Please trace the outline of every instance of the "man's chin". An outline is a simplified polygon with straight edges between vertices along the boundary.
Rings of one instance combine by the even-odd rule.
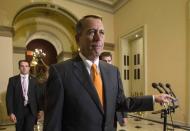
[[[94,53],[96,52],[93,53],[89,56],[91,57],[87,57],[91,60],[94,60],[98,58],[99,58],[100,53],[96,53],[98,52]]]
[[[97,52],[97,49],[94,53],[95,58],[96,57],[99,57],[102,51],[103,50],[98,50]]]

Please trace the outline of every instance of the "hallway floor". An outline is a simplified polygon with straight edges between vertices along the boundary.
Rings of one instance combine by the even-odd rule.
[[[128,118],[128,121],[127,126],[122,127],[118,125],[118,130],[116,131],[154,131],[152,130],[157,131],[162,131],[163,129],[163,125],[161,124],[156,123],[144,120],[136,121],[135,122],[134,118]],[[13,124],[12,126],[9,126],[1,127],[0,126],[0,131],[15,131]],[[40,123],[38,123],[38,126],[36,126],[34,131],[42,131],[42,124]],[[180,129],[176,128],[173,130],[178,131],[185,131],[184,129]],[[170,127],[168,127],[168,131],[170,131],[173,129]],[[5,129],[1,129],[2,128],[7,128]]]

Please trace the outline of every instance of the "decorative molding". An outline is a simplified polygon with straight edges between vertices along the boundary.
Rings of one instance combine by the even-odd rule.
[[[50,3],[38,2],[36,2],[32,4],[28,4],[28,5],[17,12],[15,17],[13,18],[13,22],[11,23],[16,23],[18,18],[28,11],[29,11],[37,9],[39,10],[40,9],[46,9],[55,11],[60,13],[65,16],[67,16],[71,21],[72,19],[73,23],[77,23],[78,19],[71,13],[61,7],[62,6],[52,4]]]
[[[63,56],[69,58],[67,57],[72,58],[73,54],[72,52],[63,52]]]
[[[0,36],[11,37],[12,37],[14,33],[14,29],[12,27],[4,26],[0,26]]]
[[[104,49],[112,51],[114,51],[115,47],[115,44],[106,42],[104,44]]]
[[[123,6],[129,2],[131,0],[119,0],[114,4],[113,9],[113,13],[114,13],[118,10]]]
[[[62,50],[62,52],[58,54],[57,59],[60,59],[65,57],[70,58],[72,58],[73,54],[72,52],[63,52]],[[20,54],[25,54],[26,50],[26,48],[24,47],[13,47],[13,53]],[[104,49],[112,51],[115,49],[115,45],[113,43],[109,43],[105,42],[104,45]]]
[[[58,54],[57,58],[58,60],[62,59],[66,57],[68,58],[72,58],[73,57],[73,53],[71,52],[63,52],[63,51],[59,54]],[[112,43],[105,42],[104,45],[104,49],[107,50],[114,51],[115,47],[116,46]]]
[[[88,6],[99,9],[103,11],[109,12],[110,13],[114,13],[124,5],[131,0],[112,0],[114,1],[106,0],[102,1],[104,0],[71,0],[69,1],[73,2],[87,6]]]
[[[13,53],[18,54],[25,54],[26,50],[26,48],[24,47],[13,47]]]
[[[59,60],[65,58],[63,57],[72,58],[73,55],[72,52],[64,52],[62,51],[59,55],[58,53],[57,59]]]

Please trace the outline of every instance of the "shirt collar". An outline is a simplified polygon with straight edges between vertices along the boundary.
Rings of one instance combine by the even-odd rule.
[[[80,52],[79,51],[79,55],[84,63],[88,71],[90,72],[90,71],[92,64],[96,64],[98,71],[99,69],[99,58],[94,61],[94,63],[88,59]]]
[[[87,66],[91,67],[93,65],[91,64],[96,64],[97,68],[99,65],[99,58],[94,61],[94,63],[88,59],[80,52],[79,51],[79,55],[85,64]]]
[[[24,74],[20,74],[21,78],[25,77],[28,78],[29,76],[29,74],[23,75]]]

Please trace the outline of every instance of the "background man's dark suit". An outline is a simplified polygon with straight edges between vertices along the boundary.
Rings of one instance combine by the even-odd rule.
[[[10,78],[9,77],[9,81],[8,85],[6,98],[7,110],[8,115],[12,114],[11,113],[15,114],[16,118],[17,118],[17,122],[21,122],[23,120],[24,116],[24,108],[27,108],[25,107],[24,106],[24,100],[22,88],[21,83],[21,79],[20,75],[17,75]],[[35,120],[37,115],[37,112],[41,109],[38,101],[37,84],[35,78],[29,75],[29,79],[28,96],[28,107],[31,113],[31,124],[33,124],[33,120]]]
[[[99,65],[102,79],[103,83],[104,95],[104,110],[102,107],[99,100],[96,90],[94,86],[83,62],[78,55],[76,58],[54,65],[50,69],[50,74],[46,89],[46,100],[44,128],[44,131],[116,131],[114,118],[116,110],[119,111],[136,111],[153,110],[153,100],[152,96],[148,96],[131,98],[125,98],[123,92],[122,85],[119,72],[117,68],[109,64],[100,61]]]

